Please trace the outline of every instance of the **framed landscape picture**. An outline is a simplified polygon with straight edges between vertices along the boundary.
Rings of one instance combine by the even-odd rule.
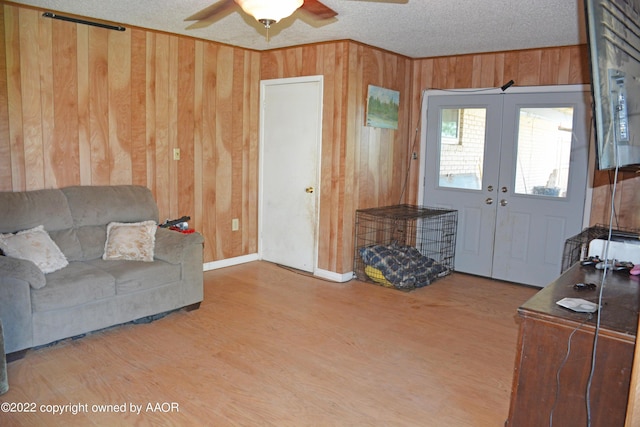
[[[373,127],[393,129],[398,129],[399,92],[385,88],[369,85],[368,90],[366,114],[366,126]]]

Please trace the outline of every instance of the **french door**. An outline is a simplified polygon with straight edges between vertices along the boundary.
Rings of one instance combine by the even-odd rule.
[[[582,90],[556,91],[541,93],[514,92],[483,94],[474,93],[452,94],[429,94],[427,98],[425,179],[423,205],[458,209],[458,225],[455,265],[457,271],[537,286],[545,286],[560,274],[564,240],[582,230],[588,166],[588,138],[589,112],[586,106],[589,93]]]

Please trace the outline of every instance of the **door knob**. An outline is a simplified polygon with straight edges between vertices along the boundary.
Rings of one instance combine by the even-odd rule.
[[[500,205],[504,207],[505,206],[508,204],[508,201],[504,199],[503,198],[500,202]]]
[[[491,198],[487,198],[485,201],[486,204],[491,205],[493,203],[493,199]]]
[[[314,188],[312,187],[308,187],[305,189],[306,193],[312,193],[314,192]]]
[[[505,193],[508,191],[507,187],[504,187],[504,185],[501,189],[502,192]]]

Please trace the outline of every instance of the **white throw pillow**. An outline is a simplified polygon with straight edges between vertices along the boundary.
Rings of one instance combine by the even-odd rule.
[[[43,273],[47,274],[61,269],[67,266],[68,262],[65,256],[49,235],[42,225],[13,234],[0,234],[0,247],[6,256],[16,258],[29,260],[35,263]]]
[[[157,226],[154,221],[150,220],[137,223],[128,223],[112,222],[107,225],[107,236],[103,258],[105,260],[127,260],[151,262],[154,256],[155,236]]]

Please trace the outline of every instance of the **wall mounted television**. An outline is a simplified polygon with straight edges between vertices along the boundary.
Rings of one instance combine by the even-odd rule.
[[[596,132],[597,167],[601,170],[630,167],[640,167],[640,0],[585,0],[585,4],[592,83],[593,104]]]

